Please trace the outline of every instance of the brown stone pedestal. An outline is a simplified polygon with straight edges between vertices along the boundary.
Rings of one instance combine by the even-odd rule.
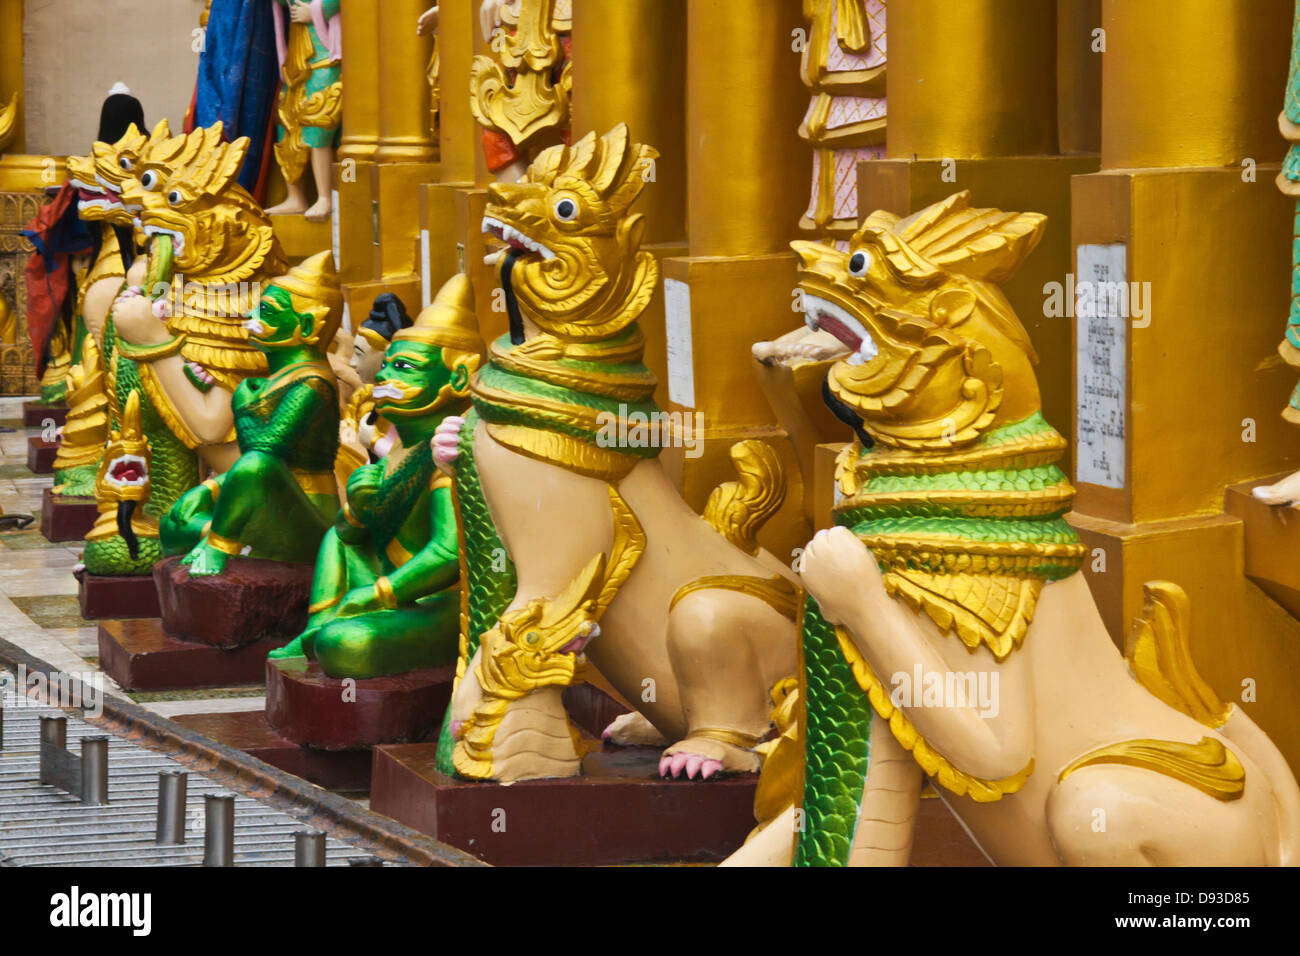
[[[450,665],[393,676],[344,681],[324,675],[317,662],[295,658],[266,661],[267,721],[273,732],[298,744],[326,751],[351,750],[381,744],[423,740],[438,728],[451,695],[456,666]]]
[[[284,644],[284,640],[265,640],[231,650],[179,640],[165,633],[159,618],[104,621],[100,622],[98,635],[99,667],[125,689],[142,691],[186,689],[256,683],[263,677],[267,653]]]
[[[228,650],[271,640],[277,646],[288,642],[305,628],[314,567],[245,558],[232,558],[221,575],[191,576],[178,555],[161,559],[153,568],[163,627],[168,635],[186,641]],[[250,679],[261,680],[261,670]]]
[[[463,781],[441,775],[434,768],[436,743],[386,745],[374,749],[370,808],[496,865],[603,865],[634,862],[720,860],[739,846],[754,825],[753,804],[756,775],[740,775],[707,781],[661,780],[657,773],[659,748],[607,748],[587,755],[581,777],[522,781],[509,785]]]
[[[40,531],[47,540],[54,542],[82,540],[92,527],[97,516],[97,507],[94,497],[56,495],[48,488],[43,491],[40,524]]]
[[[92,574],[83,570],[76,574],[78,581],[78,597],[82,617],[89,620],[156,617],[159,613],[157,590],[153,578],[147,575],[113,576]]]
[[[48,405],[33,401],[23,403],[23,422],[25,428],[45,428],[47,421],[52,421],[55,426],[63,426],[66,422],[68,407],[62,403]]]
[[[368,791],[370,785],[371,755],[368,749],[338,751],[326,751],[302,746],[277,734],[268,723],[264,711],[183,715],[171,718],[177,723],[219,742],[243,751],[279,769],[330,790],[358,792]]]
[[[37,437],[28,438],[27,458],[27,468],[35,474],[52,474],[53,466],[59,447],[59,441],[49,442]]]

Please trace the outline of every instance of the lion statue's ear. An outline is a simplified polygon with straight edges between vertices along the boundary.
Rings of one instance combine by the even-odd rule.
[[[944,328],[954,328],[969,318],[974,310],[976,299],[973,293],[964,289],[950,289],[939,293],[932,299],[930,307],[930,316],[935,325]]]

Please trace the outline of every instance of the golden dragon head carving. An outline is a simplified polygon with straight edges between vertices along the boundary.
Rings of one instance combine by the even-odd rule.
[[[572,146],[553,146],[539,154],[520,183],[492,183],[481,228],[511,247],[503,261],[503,284],[509,284],[527,316],[544,332],[569,341],[589,341],[611,337],[633,322],[644,309],[657,286],[659,270],[653,255],[640,249],[645,219],[630,208],[652,174],[652,161],[659,154],[651,147],[630,142],[626,125],[620,124],[599,139],[592,132]]]
[[[97,142],[93,144],[91,154],[83,157],[70,157],[67,162],[69,179],[78,192],[78,213],[82,219],[90,221],[107,221],[115,225],[131,225],[135,213],[122,202],[122,193],[128,181],[136,179],[140,174],[144,155],[151,147],[171,138],[167,120],[162,120],[147,137],[132,123],[118,141],[112,144]]]
[[[822,243],[798,241],[791,244],[802,262],[798,280],[808,325],[827,330],[849,348],[850,354],[830,368],[827,385],[836,401],[861,420],[864,431],[882,445],[914,450],[941,449],[968,444],[998,425],[1021,420],[1041,407],[1033,365],[1038,361],[1027,334],[998,285],[1009,278],[1039,242],[1046,222],[1044,215],[972,208],[965,190],[902,219],[881,210],[869,215],[844,252]]]
[[[122,198],[127,205],[138,205],[141,237],[145,242],[157,235],[171,236],[175,269],[191,280],[206,283],[232,283],[284,273],[288,263],[275,237],[270,219],[236,179],[250,142],[245,136],[230,143],[222,142],[222,124],[218,124],[160,142],[146,151],[139,177],[127,183]]]
[[[222,123],[173,137],[153,136],[141,155],[138,177],[125,181],[121,200],[130,209],[137,210],[137,238],[150,245],[151,274],[171,283],[167,324],[174,335],[185,337],[182,353],[198,380],[233,390],[244,377],[265,372],[265,356],[250,343],[244,321],[270,279],[287,271],[287,260],[266,214],[236,180],[248,147],[247,137],[224,143]],[[167,257],[160,254],[158,238],[168,239],[170,263],[165,269],[153,265]]]

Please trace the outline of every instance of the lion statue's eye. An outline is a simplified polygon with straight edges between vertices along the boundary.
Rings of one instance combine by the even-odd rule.
[[[147,170],[142,176],[140,180],[141,186],[146,190],[152,191],[157,189],[159,185],[159,178],[156,170]]]
[[[133,169],[133,162],[127,157],[121,157],[119,160],[119,167],[123,170],[129,172]]]
[[[556,203],[554,209],[556,217],[562,221],[571,221],[576,218],[578,210],[577,204],[571,199],[567,198],[563,198]]]
[[[183,197],[179,190],[172,190],[167,197],[169,204],[175,207],[181,204]]]
[[[538,632],[534,630],[526,633],[524,638],[526,642],[531,645],[537,644],[540,639],[540,636]]]
[[[848,265],[848,269],[849,273],[855,276],[864,276],[868,271],[871,264],[871,256],[862,250],[853,254],[850,258]]]

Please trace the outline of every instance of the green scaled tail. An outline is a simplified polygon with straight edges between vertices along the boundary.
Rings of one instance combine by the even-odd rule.
[[[808,596],[803,617],[806,707],[805,776],[802,829],[795,850],[793,866],[845,866],[848,862],[859,814],[861,797],[870,759],[870,728],[873,711],[867,696],[862,692],[840,650],[834,626],[824,620],[814,599]]]
[[[461,586],[468,590],[468,608],[466,668],[478,649],[480,635],[494,625],[509,605],[517,589],[516,572],[492,521],[482,489],[473,455],[473,441],[479,415],[471,409],[460,432],[459,456],[456,462],[454,483],[463,538],[463,572]],[[452,757],[455,742],[450,733],[451,708],[448,707],[439,736],[436,769],[443,774],[455,776]]]

